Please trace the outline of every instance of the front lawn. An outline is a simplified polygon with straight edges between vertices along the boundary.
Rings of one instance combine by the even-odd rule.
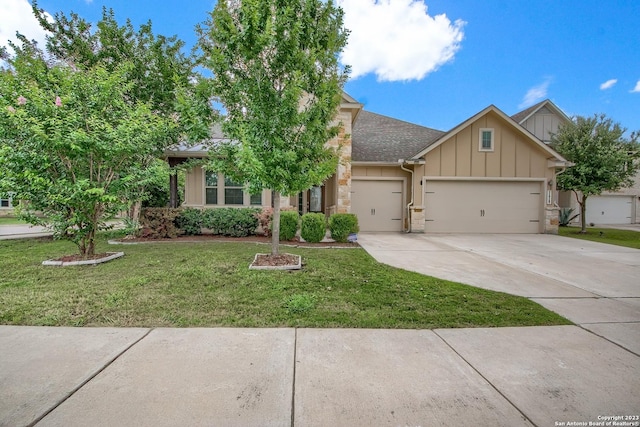
[[[5,225],[24,225],[28,224],[26,222],[14,217],[0,217],[0,226]]]
[[[226,326],[249,327],[345,327],[368,328],[441,328],[546,325],[569,324],[567,320],[527,299],[450,282],[378,264],[362,249],[283,248],[282,251],[303,255],[304,269],[298,272],[249,271],[247,267],[257,252],[267,252],[270,246],[248,243],[159,243],[124,246],[112,246],[100,241],[99,251],[125,251],[125,257],[93,267],[43,267],[41,261],[75,252],[73,244],[42,239],[0,241],[0,324],[79,326],[202,327]]]
[[[588,227],[585,234],[580,234],[580,227],[559,227],[559,235],[569,237],[598,242],[633,248],[640,249],[640,232],[630,230],[626,230],[603,228],[596,228]]]

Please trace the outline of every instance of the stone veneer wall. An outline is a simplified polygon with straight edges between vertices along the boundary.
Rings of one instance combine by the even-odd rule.
[[[425,215],[424,208],[417,206],[419,207],[412,206],[410,209],[410,229],[412,233],[424,233],[426,224],[425,223]]]
[[[559,230],[559,216],[560,208],[554,207],[545,207],[545,222],[544,233],[549,234],[558,234]]]
[[[351,210],[351,166],[352,144],[351,135],[348,135],[343,124],[338,136],[328,142],[328,146],[336,148],[341,147],[339,163],[337,169],[336,177],[337,187],[337,196],[335,208],[335,212],[340,213],[349,213]],[[342,118],[344,124],[344,119],[350,120],[350,118]]]

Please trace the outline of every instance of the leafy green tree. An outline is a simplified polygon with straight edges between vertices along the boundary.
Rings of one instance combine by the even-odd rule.
[[[62,62],[50,61],[38,48],[22,37],[23,47],[14,46],[16,54],[8,59],[9,67],[0,70],[0,170],[4,171],[0,179],[0,191],[15,191],[15,199],[28,201],[19,205],[19,214],[31,223],[51,226],[56,237],[70,240],[76,243],[82,256],[86,257],[95,254],[95,233],[105,227],[104,219],[124,208],[124,197],[144,177],[147,158],[161,153],[168,135],[175,133],[176,121],[157,114],[149,103],[131,100],[130,94],[135,83],[129,76],[135,65],[124,61],[108,71],[101,63],[83,70]],[[47,222],[36,216],[36,211],[45,215]]]
[[[343,27],[343,11],[330,0],[254,0],[230,1],[220,0],[208,20],[198,28],[203,65],[213,72],[213,89],[226,112],[221,128],[233,142],[210,147],[210,159],[208,167],[246,182],[253,194],[265,189],[275,190],[272,238],[272,255],[278,255],[280,206],[280,194],[292,195],[318,184],[336,171],[337,153],[324,145],[339,132],[339,125],[332,122],[337,114],[341,91],[349,70],[339,68],[338,55],[346,43],[347,32]]]
[[[174,118],[176,125],[165,137],[164,146],[175,144],[183,138],[198,140],[207,138],[210,126],[216,115],[210,103],[211,93],[209,82],[195,71],[195,58],[184,54],[184,43],[175,36],[169,37],[154,34],[151,21],[135,29],[129,19],[122,25],[117,23],[113,9],[103,8],[102,17],[95,26],[73,12],[67,16],[61,12],[55,14],[53,22],[49,22],[35,0],[32,6],[33,12],[41,26],[51,34],[47,39],[46,49],[56,60],[65,62],[77,68],[90,69],[99,65],[111,72],[124,63],[131,63],[132,67],[126,75],[127,79],[135,84],[128,85],[127,93],[131,100],[149,103],[154,113],[167,118]],[[133,202],[132,219],[136,220],[141,201],[149,191],[143,184],[147,182],[154,183],[154,178],[150,176],[137,187],[132,187],[128,199]],[[147,162],[151,176],[156,171],[153,166],[156,157],[148,157]]]
[[[576,164],[557,176],[558,189],[573,191],[580,206],[581,228],[582,233],[586,232],[586,211],[587,201],[590,196],[600,194],[604,191],[617,191],[622,188],[633,185],[633,179],[640,167],[640,148],[637,142],[637,134],[632,134],[630,140],[624,137],[625,129],[604,115],[596,115],[592,117],[575,117],[573,121],[561,126],[552,138],[552,146],[567,159]]]

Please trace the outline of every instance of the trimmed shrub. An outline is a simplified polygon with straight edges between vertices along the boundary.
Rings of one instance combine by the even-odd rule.
[[[281,241],[285,241],[292,240],[296,235],[298,227],[299,219],[299,215],[298,211],[286,211],[280,211],[280,235],[279,237]]]
[[[357,233],[359,229],[357,216],[355,214],[339,213],[335,213],[329,219],[329,227],[332,239],[333,239],[339,242],[347,242],[348,235],[352,233]]]
[[[260,210],[253,208],[218,208],[214,209],[206,209],[203,213],[203,217],[202,226],[210,230],[215,234],[233,237],[245,237],[251,235],[255,235],[258,224],[258,219],[256,215]]]
[[[301,238],[308,242],[315,243],[322,241],[326,233],[326,218],[324,214],[320,213],[307,213],[302,216],[301,223]]]
[[[203,215],[201,209],[191,208],[185,208],[181,210],[179,215],[176,219],[176,224],[185,234],[190,235],[198,235],[202,234],[202,227]]]
[[[181,230],[177,227],[175,222],[180,213],[180,209],[166,208],[142,208],[140,216],[140,237],[157,239],[166,238],[174,238],[181,234]]]

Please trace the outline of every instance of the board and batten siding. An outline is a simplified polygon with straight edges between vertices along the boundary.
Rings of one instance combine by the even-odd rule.
[[[185,178],[185,199],[184,206],[204,206],[204,171],[201,166],[197,166],[187,171]]]
[[[551,139],[551,135],[557,133],[558,127],[564,122],[561,118],[546,107],[543,107],[532,116],[522,123],[521,125],[545,143],[550,143]]]
[[[539,177],[545,177],[547,173],[547,160],[548,154],[535,147],[521,135],[505,125],[497,116],[485,115],[425,155],[425,176],[484,177],[520,177],[524,178]],[[479,151],[479,133],[481,128],[494,128],[494,150],[489,152],[485,151]]]

